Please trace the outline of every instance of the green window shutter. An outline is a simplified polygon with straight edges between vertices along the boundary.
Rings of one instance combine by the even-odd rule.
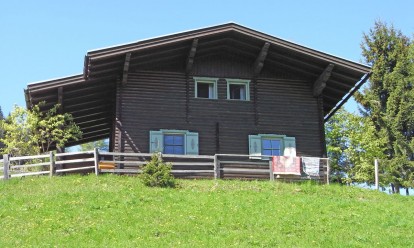
[[[261,137],[258,135],[249,135],[249,154],[251,159],[261,159],[262,148],[261,147]]]
[[[198,139],[199,141],[198,133],[194,132],[187,132],[185,138],[186,136],[186,154],[189,155],[198,155],[199,153],[199,144]]]
[[[284,140],[284,151],[283,155],[286,156],[296,157],[296,146],[295,137],[285,137]]]
[[[163,152],[163,132],[161,131],[150,131],[150,150],[149,148],[150,153],[159,152]]]

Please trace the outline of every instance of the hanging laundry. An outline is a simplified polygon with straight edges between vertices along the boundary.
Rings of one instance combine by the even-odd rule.
[[[284,156],[273,156],[272,166],[274,175],[275,174],[286,174],[301,175],[300,168],[300,158],[298,157]]]
[[[319,176],[320,163],[320,159],[317,157],[302,157],[302,161],[303,169],[306,174],[310,176]]]

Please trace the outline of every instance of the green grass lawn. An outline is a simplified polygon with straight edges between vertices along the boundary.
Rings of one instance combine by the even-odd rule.
[[[110,175],[98,176],[37,177],[0,181],[0,247],[183,247],[337,247],[414,247],[414,198],[397,195],[392,195],[351,187],[343,187],[335,185],[291,184],[263,181],[180,180],[178,189],[147,188],[137,177],[131,177]]]

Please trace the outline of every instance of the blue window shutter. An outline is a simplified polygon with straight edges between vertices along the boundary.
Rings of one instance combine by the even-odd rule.
[[[149,148],[150,153],[159,152],[163,152],[163,132],[161,131],[150,131],[150,150]]]
[[[249,154],[251,159],[261,159],[262,148],[261,145],[261,137],[258,135],[249,135]]]
[[[296,146],[295,137],[285,137],[284,140],[284,151],[283,155],[286,156],[296,157]]]
[[[199,153],[199,144],[198,139],[199,141],[198,133],[194,132],[188,132],[186,135],[186,154],[189,155],[198,155]]]

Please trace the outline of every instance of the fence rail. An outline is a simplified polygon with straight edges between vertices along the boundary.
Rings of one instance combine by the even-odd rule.
[[[94,172],[97,176],[101,173],[132,174],[137,174],[142,173],[142,167],[147,164],[153,154],[147,153],[130,153],[108,152],[100,152],[96,149],[92,151],[63,153],[55,154],[51,152],[49,154],[32,156],[16,157],[11,157],[6,154],[0,161],[0,178],[6,180],[10,178],[40,175],[45,175],[54,176],[55,174],[79,172],[77,173]],[[175,176],[185,178],[233,178],[256,179],[267,179],[274,180],[275,176],[272,169],[272,161],[270,156],[252,157],[250,155],[234,154],[194,155],[181,155],[159,154],[164,161],[172,164],[172,172]],[[327,158],[325,163],[321,163],[320,175],[316,177],[307,176],[305,175],[295,176],[277,175],[275,179],[281,179],[293,181],[308,179],[315,179],[321,181],[328,182],[329,164]]]

